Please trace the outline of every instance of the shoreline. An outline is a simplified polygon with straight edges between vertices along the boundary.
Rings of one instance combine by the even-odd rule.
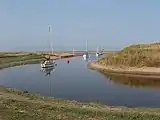
[[[110,73],[114,73],[119,74],[126,75],[134,77],[151,78],[160,78],[160,68],[150,67],[141,67],[143,68],[130,67],[122,66],[124,67],[116,66],[105,66],[100,64],[96,62],[92,62],[88,64],[88,68],[95,70],[106,72]]]
[[[16,59],[19,58],[18,60],[15,60],[15,58],[9,58],[10,56],[8,57],[7,55],[9,53],[5,53],[4,55],[5,56],[6,54],[7,57],[2,58],[4,57],[0,58],[1,59],[2,59],[4,60],[3,61],[8,59],[13,59],[12,60],[11,62],[4,62],[4,63],[0,61],[1,62],[0,65],[0,70],[2,69],[18,66],[32,64],[37,64],[41,63],[43,57],[41,55],[43,54],[39,53],[41,54],[32,53],[28,53],[27,55],[21,55],[27,57],[28,57],[28,58],[22,59],[20,54],[20,56],[17,55],[17,53],[13,53],[15,52],[11,53],[11,55],[14,54],[12,55],[17,57]],[[55,60],[70,58],[74,57],[81,56],[81,54],[77,54],[73,55],[70,53],[59,53],[50,57],[53,57],[50,59]],[[29,58],[29,55],[32,54],[38,56],[35,58]],[[27,53],[19,53],[21,54],[25,54]],[[47,55],[46,53],[45,58]]]
[[[10,120],[11,117],[13,119],[11,120],[24,119],[28,119],[32,120],[39,119],[45,119],[50,120],[55,119],[64,120],[68,119],[69,120],[75,119],[73,120],[86,120],[91,119],[98,120],[98,119],[102,120],[107,119],[122,120],[135,119],[133,120],[146,119],[151,119],[153,118],[158,119],[160,115],[160,108],[155,108],[135,107],[131,108],[123,106],[108,106],[103,104],[90,102],[84,103],[85,102],[80,102],[73,100],[62,99],[47,97],[41,96],[38,94],[32,94],[21,91],[14,89],[9,88],[0,86],[0,107],[1,105],[0,118],[3,120]]]

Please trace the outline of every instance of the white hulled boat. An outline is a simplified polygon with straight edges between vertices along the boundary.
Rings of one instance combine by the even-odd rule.
[[[103,55],[103,51],[99,52],[99,47],[97,47],[96,57],[97,56],[98,57],[102,55]]]
[[[41,64],[42,69],[43,68],[54,67],[56,64],[54,60],[46,60],[42,63]]]

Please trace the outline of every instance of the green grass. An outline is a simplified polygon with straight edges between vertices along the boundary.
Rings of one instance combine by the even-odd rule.
[[[15,52],[11,53],[13,52],[7,53],[2,53],[1,51],[0,56],[0,69],[8,67],[18,66],[19,65],[30,64],[34,64],[39,63],[43,60],[45,55],[43,54],[45,53],[37,53],[21,52],[17,52],[17,53]]]
[[[56,53],[56,52],[53,54],[49,52],[0,52],[0,69],[8,67],[19,66],[17,65],[32,64],[37,64],[44,60],[47,56],[51,54],[51,56],[53,56],[59,58],[61,54],[62,55],[64,55],[60,58],[74,57],[74,55],[73,55],[70,53],[60,52]],[[75,54],[75,56],[76,56],[80,54]]]
[[[35,94],[35,95],[27,93],[25,94],[22,92],[15,90],[9,89],[3,88],[5,87],[0,87],[0,119],[5,120],[152,120],[159,120],[160,118],[160,109],[158,108],[152,109],[154,108],[135,108],[117,107],[113,107],[100,104],[92,103],[81,103],[79,102],[60,99],[54,99],[40,96]]]
[[[98,61],[98,63],[108,66],[106,65],[123,65],[133,67],[144,67],[142,66],[151,67],[159,67],[160,65],[160,43],[155,43],[151,44],[143,44],[133,45],[129,46],[118,52],[112,55],[106,57]]]

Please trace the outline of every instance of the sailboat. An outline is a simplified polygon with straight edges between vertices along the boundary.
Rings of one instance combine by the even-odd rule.
[[[86,51],[83,55],[84,60],[88,59],[89,58],[88,47],[88,41],[86,39]]]
[[[50,55],[49,58],[46,59],[46,60],[41,63],[41,67],[43,68],[54,67],[56,65],[55,61],[50,59]],[[51,47],[52,51],[52,55],[53,53],[53,49],[51,41],[50,42]],[[51,31],[51,26],[49,26],[49,34]]]
[[[97,56],[98,57],[102,55],[103,55],[103,51],[99,52],[99,47],[97,47],[96,57]]]

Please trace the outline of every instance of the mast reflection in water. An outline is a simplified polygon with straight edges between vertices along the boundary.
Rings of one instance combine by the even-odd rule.
[[[45,73],[45,76],[50,76],[52,71],[53,73],[55,70],[55,68],[56,66],[53,67],[43,68],[42,67],[40,71]],[[50,77],[49,84],[49,96],[52,96],[52,79]]]
[[[50,76],[52,71],[53,73],[55,70],[55,68],[56,66],[53,67],[43,68],[42,67],[40,71],[46,74],[44,75],[46,76]]]

